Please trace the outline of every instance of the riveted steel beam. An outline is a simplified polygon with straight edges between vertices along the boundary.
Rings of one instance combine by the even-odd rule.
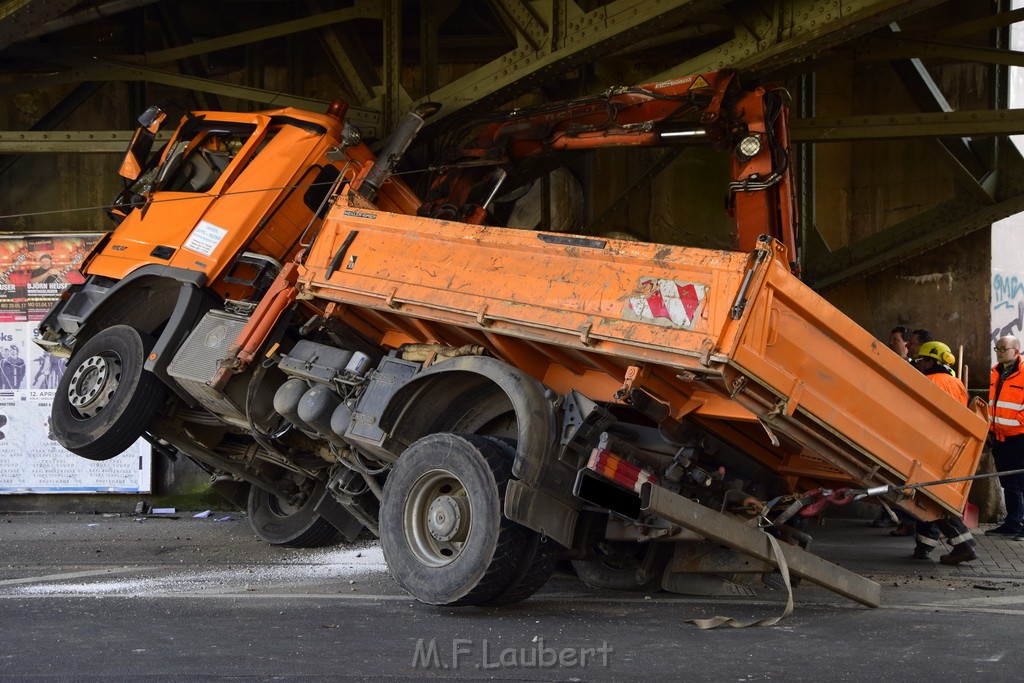
[[[590,12],[583,12],[572,0],[555,0],[544,7],[552,17],[541,17],[541,21],[551,24],[552,39],[539,49],[521,46],[471,73],[448,84],[431,93],[430,98],[444,103],[444,107],[428,122],[428,126],[456,113],[469,113],[492,110],[567,70],[640,40],[664,32],[664,27],[724,5],[723,0],[663,0],[656,2],[641,0],[615,0]]]
[[[988,228],[995,222],[1024,211],[1024,193],[986,206],[960,196],[906,222],[836,251],[822,259],[816,259],[813,268],[808,267],[811,283],[816,290],[823,291],[849,282],[867,277],[910,258],[930,251],[975,231]]]
[[[383,75],[384,95],[382,105],[384,123],[387,131],[394,130],[401,115],[401,101],[402,87],[401,83],[402,59],[402,9],[400,0],[384,0],[383,35]]]
[[[373,98],[373,90],[379,83],[379,77],[365,49],[356,36],[356,32],[349,27],[341,26],[320,29],[317,34],[335,70],[341,79],[352,103],[366,103]]]
[[[123,153],[134,135],[133,131],[0,131],[0,154],[53,153]],[[157,136],[157,143],[163,143],[170,139],[170,131],[162,131]]]
[[[916,216],[835,251],[808,264],[808,276],[813,287],[820,291],[869,276],[909,258],[925,253],[973,232],[990,227],[992,223],[1020,212],[1024,210],[1024,161],[1015,149],[1006,148],[1004,152],[1000,175],[1010,180],[1003,182],[995,202],[991,203],[965,195],[960,195]]]
[[[946,98],[921,60],[916,58],[892,60],[891,65],[919,108],[926,112],[951,112],[952,108]],[[970,138],[962,136],[942,139],[939,144],[944,147],[958,166],[968,170],[974,178],[986,172],[978,157]],[[890,25],[889,30],[897,33],[901,30],[896,23]]]
[[[102,87],[103,83],[93,82],[86,82],[80,84],[31,126],[29,131],[50,131],[62,122],[78,108],[98,92]],[[4,173],[14,165],[22,158],[19,154],[15,153],[10,155],[5,155],[0,161],[0,174]]]
[[[901,34],[864,36],[856,45],[855,57],[859,61],[869,61],[914,58],[940,58],[953,61],[972,62],[1010,66],[1024,66],[1024,52],[1005,49],[988,48],[927,40],[908,38]]]
[[[844,142],[871,140],[968,136],[975,137],[994,136],[1024,133],[1024,109],[992,110],[914,113],[910,114],[890,114],[865,116],[857,115],[790,119],[791,141],[796,142]]]
[[[170,73],[146,67],[126,65],[99,59],[90,59],[86,67],[69,69],[53,76],[29,79],[0,85],[0,96],[61,84],[85,81],[140,81],[156,83],[189,90],[196,90],[263,104],[274,107],[294,107],[323,112],[330,103],[320,100],[206,79]],[[377,110],[360,107],[350,107],[347,114],[348,120],[360,127],[365,134],[374,136],[382,134],[381,117]],[[82,63],[81,58],[63,53],[55,58],[70,63]]]
[[[426,3],[421,7],[419,31],[420,35],[420,64],[423,86],[423,95],[426,96],[438,87],[438,30],[440,23],[434,3]]]
[[[549,20],[550,28],[550,50],[563,50],[569,43],[568,31],[571,25],[570,18],[577,21],[580,10],[572,0],[551,0]]]
[[[36,0],[6,0],[0,3],[0,49],[24,39],[33,29],[61,15],[79,3],[78,0],[50,0],[43,2]]]
[[[950,39],[983,34],[990,30],[1005,27],[1017,22],[1024,21],[1024,8],[1003,12],[997,12],[989,16],[966,22],[957,22],[933,32],[930,34],[946,39]],[[905,31],[904,35],[910,33]]]
[[[534,13],[528,5],[521,0],[490,0],[491,4],[502,19],[514,27],[518,42],[525,41],[532,50],[539,50],[548,39],[548,28],[542,24],[539,17]]]
[[[208,53],[251,44],[275,38],[362,18],[381,19],[383,11],[380,0],[358,0],[353,7],[321,13],[256,29],[161,50],[149,52],[140,56],[125,56],[118,59],[122,61],[147,65],[157,65]]]
[[[180,5],[176,3],[162,3],[156,8],[161,32],[165,35],[168,40],[178,45],[187,45],[193,42],[192,36],[181,13]],[[177,59],[177,67],[180,73],[200,78],[209,78],[209,73],[204,62],[197,56]],[[223,108],[216,95],[199,91],[191,91],[190,94],[194,101],[194,107],[203,110],[219,110]]]
[[[339,22],[331,25],[318,28],[317,35],[331,64],[344,85],[344,89],[350,103],[365,103],[372,99],[374,87],[379,84],[379,77],[372,61],[351,24]],[[315,0],[306,0],[305,6],[310,15],[324,15],[320,3]]]
[[[772,4],[773,13],[763,13],[758,3],[744,3],[733,9],[737,24],[742,27],[733,39],[655,76],[650,80],[662,80],[727,68],[758,73],[766,73],[808,58],[835,45],[848,42],[900,19],[938,4],[943,0],[779,0]]]
[[[32,0],[5,0],[0,3],[0,21],[5,21],[10,19],[20,12],[23,12],[28,5],[32,4]],[[76,2],[68,2],[67,5],[72,6]]]
[[[962,158],[953,153],[953,148],[947,143],[947,139],[931,139],[930,144],[937,154],[940,161],[945,163],[948,169],[952,171],[954,181],[977,200],[984,204],[991,204],[995,203],[994,191],[998,177],[996,172],[985,171],[979,175],[962,164]]]

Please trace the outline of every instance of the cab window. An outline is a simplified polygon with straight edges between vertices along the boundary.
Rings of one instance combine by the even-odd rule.
[[[255,126],[244,124],[227,124],[215,122],[200,122],[200,125],[185,125],[168,152],[156,179],[155,189],[176,192],[209,192],[255,130]]]

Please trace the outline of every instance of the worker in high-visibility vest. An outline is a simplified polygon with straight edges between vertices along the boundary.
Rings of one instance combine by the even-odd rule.
[[[949,515],[939,519],[925,522],[920,520],[916,524],[916,545],[912,558],[921,560],[928,559],[931,551],[939,544],[941,535],[945,535],[948,543],[953,546],[952,551],[939,557],[940,563],[954,565],[978,559],[974,537],[961,518]],[[920,344],[912,360],[914,366],[940,388],[964,406],[968,404],[968,394],[963,384],[954,374],[952,367],[956,360],[948,345],[942,342],[931,340]]]
[[[1001,473],[1024,468],[1024,375],[1021,364],[1020,340],[1013,336],[1004,336],[997,341],[994,348],[997,361],[991,372],[989,389],[990,439],[996,469]],[[1024,474],[999,476],[1004,495],[1007,514],[1002,524],[987,531],[985,535],[998,535],[1013,536],[1018,540],[1024,540]]]

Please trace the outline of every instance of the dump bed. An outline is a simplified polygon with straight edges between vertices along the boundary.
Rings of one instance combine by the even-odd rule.
[[[988,427],[983,418],[961,405],[791,274],[781,244],[765,239],[752,254],[470,225],[384,212],[342,199],[336,204],[310,250],[300,282],[302,299],[347,322],[375,342],[393,348],[405,343],[434,342],[457,346],[474,343],[562,393],[575,389],[598,401],[614,401],[624,388],[641,387],[666,403],[673,418],[691,420],[797,485],[802,477],[834,485],[907,484],[974,474]],[[970,482],[927,488],[903,506],[926,518],[963,510]]]

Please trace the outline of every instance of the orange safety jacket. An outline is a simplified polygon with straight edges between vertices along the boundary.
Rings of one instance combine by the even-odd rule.
[[[991,370],[989,393],[990,429],[997,441],[1003,441],[1008,437],[1024,434],[1024,374],[1021,370],[1021,360],[1018,356],[1015,371],[1000,382],[1002,364],[996,364]]]
[[[968,394],[962,382],[954,376],[944,372],[939,372],[927,375],[929,379],[962,404],[966,406],[969,400]]]

